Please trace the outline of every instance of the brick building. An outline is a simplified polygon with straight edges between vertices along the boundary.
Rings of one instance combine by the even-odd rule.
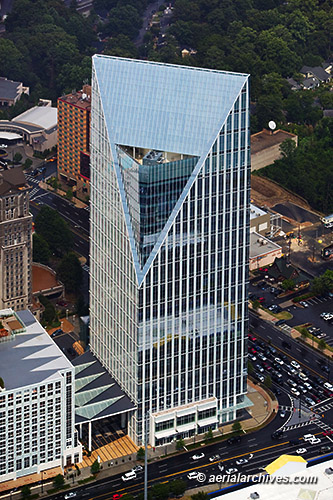
[[[90,130],[91,92],[91,86],[85,85],[82,90],[62,97],[58,99],[58,177],[61,184],[65,183],[72,188],[79,198],[84,198],[89,195],[90,167],[90,156],[89,152]]]

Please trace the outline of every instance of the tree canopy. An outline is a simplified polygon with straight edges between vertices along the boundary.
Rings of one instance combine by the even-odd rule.
[[[74,252],[70,252],[64,256],[59,265],[57,270],[57,274],[59,278],[64,284],[67,292],[72,292],[76,293],[80,292],[80,287],[82,283],[83,273],[81,265],[78,258]]]
[[[295,192],[307,200],[314,209],[324,213],[329,213],[333,211],[333,199],[332,195],[333,177],[332,163],[333,153],[333,119],[325,117],[319,121],[311,135],[307,137],[301,137],[297,149],[288,142],[282,144],[282,158],[276,161],[271,165],[256,171],[254,175],[265,176],[277,182],[290,190]]]
[[[47,97],[55,99],[65,92],[69,92],[74,88],[81,88],[84,79],[90,79],[91,64],[89,56],[93,53],[92,46],[96,38],[90,18],[86,19],[73,9],[68,9],[61,0],[16,0],[11,11],[5,21],[6,33],[0,40],[0,66],[2,76],[21,81],[32,88],[33,92],[37,91],[38,97]]]
[[[44,204],[35,219],[35,229],[38,235],[40,235],[48,244],[50,249],[58,255],[60,256],[69,251],[72,247],[73,237],[69,227],[65,220],[60,216],[58,212],[47,206]]]

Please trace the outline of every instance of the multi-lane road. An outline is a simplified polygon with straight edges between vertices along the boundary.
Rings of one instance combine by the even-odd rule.
[[[285,383],[288,375],[286,370],[281,366],[280,371],[283,375],[283,386],[274,382],[271,390],[280,392],[278,398],[280,407],[285,409],[284,418],[279,414],[265,427],[261,431],[244,435],[238,444],[228,445],[225,440],[198,449],[206,454],[201,460],[195,461],[191,458],[197,450],[181,453],[149,464],[149,485],[178,478],[186,479],[189,489],[207,483],[212,475],[225,474],[227,469],[236,468],[240,473],[251,474],[261,472],[263,468],[283,453],[295,453],[297,448],[307,448],[303,456],[307,459],[322,455],[321,447],[328,444],[333,449],[333,440],[331,436],[322,436],[323,431],[330,429],[330,425],[333,421],[333,398],[326,396],[312,409],[301,398],[301,412],[298,411],[300,401],[291,394],[289,386]],[[268,343],[278,351],[268,359],[268,363],[273,363],[274,357],[287,356],[286,365],[293,360],[299,362],[302,368],[308,371],[310,381],[319,376],[323,384],[329,378],[330,374],[322,372],[319,365],[326,360],[321,354],[313,351],[290,337],[284,328],[280,329],[267,322],[261,320],[251,313],[250,318],[250,326],[256,337],[265,344],[263,352],[268,353]],[[40,176],[35,177],[27,176],[32,185],[31,198],[31,211],[35,215],[44,203],[59,212],[69,223],[73,232],[75,249],[88,260],[84,270],[89,271],[89,210],[79,209],[56,194],[44,190],[39,187]],[[77,497],[104,500],[111,498],[113,494],[126,492],[135,494],[143,490],[143,474],[139,473],[137,479],[126,483],[122,481],[121,474],[116,474],[92,484],[77,488]],[[315,445],[305,444],[302,439],[303,433],[311,433],[320,436],[321,442]],[[205,481],[195,479],[188,479],[188,473],[199,470],[206,476]],[[281,440],[272,440],[271,434],[279,428],[284,429],[284,434]],[[209,458],[217,453],[221,458],[210,463]],[[235,463],[241,457],[247,461],[240,466]],[[63,497],[63,493],[50,497],[55,500]],[[291,348],[285,349],[282,343],[287,341]],[[298,444],[290,444],[295,440],[299,440]],[[255,342],[249,342],[250,349]],[[222,486],[217,483],[216,488]]]
[[[296,450],[305,448],[301,455],[307,460],[330,453],[327,458],[333,459],[333,435],[322,435],[325,431],[330,430],[333,419],[333,398],[327,396],[312,409],[302,401],[300,413],[298,398],[293,398],[287,385],[277,385],[274,381],[272,389],[274,393],[278,389],[282,392],[278,395],[279,407],[285,410],[285,415],[281,418],[280,411],[272,421],[258,432],[253,432],[242,436],[240,442],[229,445],[226,440],[174,455],[169,458],[151,462],[148,469],[149,487],[154,484],[181,478],[187,482],[188,489],[210,484],[212,490],[227,486],[227,484],[215,482],[216,476],[226,474],[228,469],[237,469],[237,473],[249,475],[261,473],[266,466],[282,454],[296,454]],[[322,384],[326,381],[324,374],[316,369],[317,359],[321,359],[320,354],[315,353],[306,347],[302,347],[285,333],[263,321],[259,320],[251,314],[251,327],[258,340],[249,342],[249,348],[259,341],[266,344],[262,351],[268,354],[268,343],[277,350],[273,357],[286,356],[285,365],[293,360],[299,362],[301,369],[309,371],[309,380],[319,376]],[[135,480],[123,482],[119,473],[99,481],[93,485],[77,488],[77,497],[101,500],[111,499],[114,494],[137,494],[143,491],[143,474],[141,471]],[[320,442],[315,444],[303,441],[303,435],[309,433],[319,437]],[[283,432],[281,440],[272,439],[272,434],[280,428]],[[199,460],[193,460],[193,454],[204,452],[204,457]],[[282,342],[287,339],[292,349],[283,349]],[[193,472],[200,472],[197,478],[189,479],[187,475]],[[210,458],[217,454],[221,457],[210,462]],[[63,496],[59,494],[51,498],[57,500]],[[240,459],[245,459],[243,464],[235,463]],[[324,451],[323,447],[331,447],[331,451]],[[275,358],[270,357],[270,363]],[[284,373],[284,380],[288,376]],[[281,373],[285,368],[281,367]]]
[[[41,180],[51,176],[55,173],[56,167],[56,163],[48,163],[46,173],[35,176],[26,173],[27,182],[31,185],[30,198],[30,213],[35,217],[43,205],[47,205],[57,211],[69,224],[73,234],[73,249],[87,260],[83,267],[84,273],[83,285],[81,290],[85,300],[88,304],[89,298],[89,205],[85,208],[77,208],[74,204],[58,195],[57,193],[45,190],[39,185]]]

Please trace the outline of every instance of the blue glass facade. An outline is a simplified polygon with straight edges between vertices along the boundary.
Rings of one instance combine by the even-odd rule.
[[[242,404],[246,391],[247,300],[250,190],[249,93],[247,76],[220,72],[95,56],[93,78],[92,135],[92,176],[91,327],[92,349],[138,406],[129,424],[129,433],[138,444],[142,441],[145,412],[149,412],[150,440],[153,445],[163,444],[179,436],[187,437],[235,418],[237,408]],[[157,124],[151,120],[157,111],[158,102],[161,121]],[[144,130],[140,129],[143,117],[134,115],[145,108]],[[133,313],[129,322],[123,314],[127,309]],[[121,285],[115,290],[116,276],[122,277]],[[105,220],[111,223],[110,233],[105,231]],[[112,259],[108,260],[110,245],[117,246],[112,251]],[[105,196],[107,203],[103,209],[100,198]],[[104,284],[98,283],[102,272]],[[152,96],[148,100],[147,88]]]

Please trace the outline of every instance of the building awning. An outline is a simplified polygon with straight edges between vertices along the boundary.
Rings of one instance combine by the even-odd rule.
[[[0,131],[0,140],[6,140],[10,141],[13,140],[21,140],[22,138],[22,136],[17,134],[3,131]]]
[[[192,430],[197,428],[197,424],[196,422],[192,422],[182,425],[177,425],[177,432],[185,432],[189,430]]]
[[[205,419],[201,419],[198,421],[198,425],[202,427],[207,425],[214,424],[218,422],[218,418],[215,416],[213,416]]]
[[[167,429],[159,432],[155,432],[155,437],[156,439],[160,439],[165,437],[169,437],[176,434],[176,433],[175,429],[171,428],[172,429]]]
[[[132,411],[137,407],[134,404],[111,376],[94,356],[91,352],[87,352],[72,361],[75,369],[75,424],[84,423]]]

